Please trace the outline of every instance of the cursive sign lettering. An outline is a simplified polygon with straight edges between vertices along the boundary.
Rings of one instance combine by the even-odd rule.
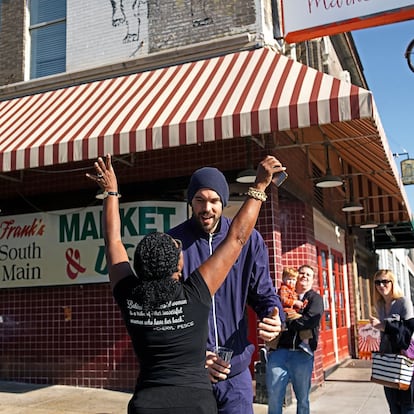
[[[369,0],[308,0],[308,5],[309,13],[312,14],[313,8],[317,9],[320,7],[324,8],[325,10],[336,9],[340,9],[344,7],[354,6],[354,4],[371,1]]]
[[[34,218],[31,224],[22,226],[18,225],[12,225],[16,222],[13,219],[0,222],[0,239],[19,238],[28,237],[43,236],[45,229],[45,225],[42,221],[42,219],[38,220],[39,219]]]

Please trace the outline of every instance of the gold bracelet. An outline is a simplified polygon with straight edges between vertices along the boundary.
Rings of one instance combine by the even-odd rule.
[[[265,192],[259,190],[253,187],[249,187],[249,189],[247,193],[248,196],[250,197],[258,200],[264,202],[267,200],[267,196]]]

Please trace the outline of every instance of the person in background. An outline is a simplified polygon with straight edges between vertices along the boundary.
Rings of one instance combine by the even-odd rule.
[[[298,270],[298,281],[296,285],[296,290],[301,301],[306,303],[300,318],[286,321],[287,329],[282,332],[277,349],[268,352],[266,371],[266,383],[268,395],[268,414],[282,414],[283,405],[287,386],[289,381],[292,383],[297,402],[297,414],[310,414],[309,394],[311,387],[311,380],[314,362],[314,357],[313,353],[317,348],[319,333],[319,324],[324,310],[322,297],[312,289],[314,278],[314,269],[308,265],[302,265]],[[298,332],[311,329],[313,337],[309,339],[309,345],[312,353],[305,352],[300,346],[301,340]]]
[[[213,297],[209,321],[206,362],[220,414],[253,414],[253,393],[252,378],[249,367],[255,346],[249,342],[246,309],[246,304],[250,305],[261,320],[258,325],[260,337],[265,341],[273,340],[280,332],[281,322],[284,318],[283,310],[270,275],[268,250],[259,232],[254,230],[222,286]],[[191,177],[187,192],[187,199],[192,208],[192,217],[169,231],[170,236],[182,240],[185,263],[183,270],[184,279],[189,275],[215,251],[228,233],[232,221],[223,215],[223,208],[227,205],[229,198],[229,189],[225,177],[217,168],[204,167],[195,171]],[[213,352],[217,345],[233,349],[233,354],[230,364],[221,359]]]
[[[301,312],[304,307],[306,307],[307,301],[304,302],[300,300],[296,291],[296,286],[298,278],[298,272],[296,269],[289,267],[284,267],[282,274],[282,282],[279,288],[278,292],[287,321],[297,319],[302,316]],[[303,330],[298,332],[302,341],[300,342],[299,347],[307,353],[312,354],[312,351],[309,345],[309,339],[313,336],[311,330]],[[277,342],[280,336],[278,336],[269,348],[277,348]]]
[[[403,292],[391,270],[385,269],[380,269],[374,275],[374,283],[373,300],[376,312],[376,316],[371,316],[370,321],[372,326],[380,330],[381,334],[380,348],[378,352],[385,353],[399,353],[402,351],[401,347],[397,348],[395,344],[397,333],[391,330],[400,322],[407,321],[411,322],[414,316],[413,305],[410,299],[404,297]],[[412,382],[410,389],[406,391],[385,387],[384,390],[391,414],[414,414],[413,387]]]
[[[182,277],[184,259],[181,242],[164,233],[151,233],[140,241],[134,253],[134,264],[132,268],[121,238],[121,223],[117,180],[108,154],[105,161],[100,157],[95,164],[96,175],[86,175],[101,187],[105,195],[102,220],[106,259],[113,295],[120,309],[137,357],[140,363],[140,372],[134,394],[128,405],[128,414],[169,414],[184,413],[188,414],[217,413],[217,408],[205,365],[205,347],[208,331],[208,317],[211,306],[211,298],[225,279],[229,271],[249,241],[249,237],[254,228],[262,203],[266,198],[265,190],[270,183],[274,172],[285,170],[276,158],[268,156],[259,164],[254,188],[249,189],[246,199],[233,221],[224,238],[211,256],[197,266],[185,281]],[[278,333],[279,326],[274,326],[274,333]]]

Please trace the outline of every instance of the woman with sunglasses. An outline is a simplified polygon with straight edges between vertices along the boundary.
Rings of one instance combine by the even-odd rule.
[[[370,316],[371,325],[381,331],[380,353],[395,353],[395,338],[389,334],[391,325],[395,322],[411,320],[414,316],[413,305],[410,299],[405,297],[399,284],[391,270],[381,269],[376,272],[374,276],[374,286],[373,299],[377,317]],[[390,414],[414,414],[413,392],[412,387],[406,391],[401,391],[384,386],[385,395],[390,409]]]
[[[121,238],[121,223],[119,209],[117,180],[111,162],[111,158],[109,154],[105,159],[99,158],[95,164],[96,175],[86,175],[98,184],[107,196],[104,200],[102,221],[106,252],[106,258],[113,295],[120,309],[140,365],[140,370],[134,394],[128,405],[128,414],[177,414],[217,414],[217,407],[205,364],[205,348],[208,332],[208,320],[211,304],[211,298],[220,286],[237,258],[254,227],[262,204],[266,199],[265,189],[271,183],[273,174],[286,170],[274,156],[268,156],[259,164],[254,188],[249,188],[248,197],[233,220],[227,236],[214,253],[191,274],[184,282],[181,278],[181,272],[184,264],[180,241],[164,233],[153,233],[146,236],[140,241],[135,251],[133,270]],[[223,367],[222,372],[229,375],[230,369]],[[280,330],[280,326],[274,326],[276,336]]]

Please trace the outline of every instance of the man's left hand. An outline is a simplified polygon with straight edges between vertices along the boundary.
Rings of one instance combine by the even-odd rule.
[[[214,353],[210,351],[206,351],[206,356],[205,367],[208,371],[208,375],[211,382],[214,383],[227,379],[227,375],[230,373],[230,369],[231,365],[227,362],[222,359]]]

